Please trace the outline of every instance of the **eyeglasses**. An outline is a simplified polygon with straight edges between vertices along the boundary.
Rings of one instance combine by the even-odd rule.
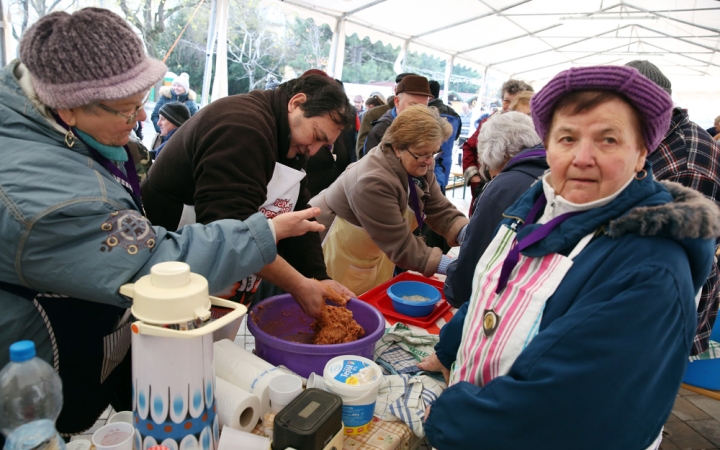
[[[428,161],[431,159],[436,159],[440,156],[439,155],[443,153],[442,149],[439,150],[428,155],[416,155],[408,149],[405,150],[417,161]]]
[[[126,124],[130,124],[136,121],[137,117],[142,110],[147,101],[148,101],[149,93],[148,93],[140,105],[136,106],[134,111],[131,115],[127,115],[120,112],[108,106],[98,102],[98,106],[102,109],[108,112],[121,117],[127,119]]]

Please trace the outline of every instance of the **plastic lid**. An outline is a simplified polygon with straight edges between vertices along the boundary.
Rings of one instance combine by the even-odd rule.
[[[378,388],[383,379],[382,372],[379,366],[369,359],[355,355],[341,355],[330,360],[326,365],[324,371],[324,384],[333,392],[342,395],[358,395],[358,393]]]
[[[36,351],[34,341],[24,340],[12,344],[9,350],[10,356],[10,360],[13,362],[21,363],[29,360],[36,356]]]

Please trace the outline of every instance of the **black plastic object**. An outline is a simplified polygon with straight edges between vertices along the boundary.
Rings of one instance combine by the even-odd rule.
[[[299,450],[322,450],[342,428],[342,399],[337,395],[315,388],[311,388],[304,391],[276,415],[274,421],[272,446],[274,450],[283,450],[289,447]]]

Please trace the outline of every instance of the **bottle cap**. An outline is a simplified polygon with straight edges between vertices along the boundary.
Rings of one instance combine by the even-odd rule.
[[[31,359],[36,356],[36,351],[34,341],[24,340],[16,342],[11,345],[9,350],[10,356],[10,361],[20,363]]]

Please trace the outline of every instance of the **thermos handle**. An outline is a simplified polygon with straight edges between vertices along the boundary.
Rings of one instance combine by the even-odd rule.
[[[134,322],[131,326],[132,333],[138,334],[183,338],[193,338],[205,335],[211,333],[240,318],[247,312],[247,306],[223,299],[210,296],[211,304],[217,306],[234,310],[222,317],[202,327],[192,330],[183,331],[170,329],[160,326],[147,324],[140,321]]]

